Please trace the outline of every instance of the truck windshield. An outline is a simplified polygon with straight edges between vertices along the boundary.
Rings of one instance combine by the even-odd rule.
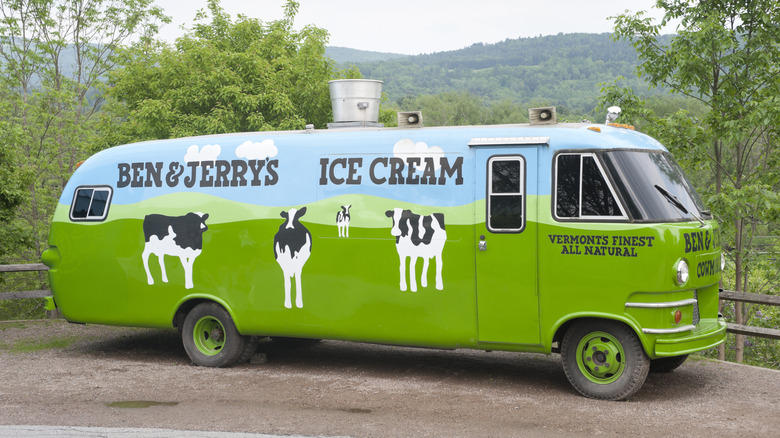
[[[671,154],[663,152],[643,151],[610,151],[601,155],[606,167],[611,174],[617,188],[622,194],[631,215],[635,220],[654,221],[667,221],[698,220],[697,218],[711,219],[711,214],[706,211],[700,198]]]

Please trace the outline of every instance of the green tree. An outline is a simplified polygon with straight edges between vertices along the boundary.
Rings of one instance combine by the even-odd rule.
[[[27,187],[30,182],[29,173],[20,171],[20,161],[16,153],[15,145],[19,143],[22,138],[22,130],[8,121],[9,105],[5,102],[0,102],[0,264],[8,253],[12,254],[30,243],[30,237],[14,220],[19,206],[25,202],[28,196]]]
[[[446,92],[435,95],[408,96],[398,100],[398,104],[402,111],[418,110],[423,112],[424,125],[431,126],[490,125],[488,124],[520,123],[527,122],[527,109],[513,103],[506,99],[487,105],[479,96],[466,92]]]
[[[103,103],[102,87],[107,73],[116,64],[118,47],[133,41],[147,41],[156,31],[159,23],[166,20],[159,8],[152,5],[152,0],[10,0],[0,2],[0,117],[1,178],[3,203],[19,204],[14,218],[7,217],[0,238],[0,245],[14,250],[5,256],[9,262],[37,262],[46,244],[50,220],[62,189],[78,162],[89,155],[97,139],[98,114]],[[45,276],[37,276],[31,284],[15,286],[37,289],[45,288]],[[24,195],[18,189],[19,182],[25,186]],[[7,175],[9,162],[14,169]],[[11,241],[22,245],[6,246]]]
[[[490,124],[505,124],[528,123],[528,113],[527,109],[513,103],[509,99],[505,99],[494,103],[490,107],[490,114],[488,122]]]
[[[216,133],[303,129],[308,122],[321,129],[331,120],[331,108],[327,81],[338,77],[359,77],[356,70],[336,72],[332,61],[324,56],[328,33],[320,28],[308,26],[299,31],[293,30],[293,21],[298,9],[298,2],[288,1],[284,7],[285,13],[282,19],[266,23],[241,15],[234,21],[220,6],[219,0],[208,0],[209,13],[199,11],[194,26],[186,35],[178,39],[173,47],[165,45],[138,45],[126,51],[124,67],[111,72],[112,114],[123,122],[108,143],[118,144],[134,141]]]
[[[488,111],[480,98],[473,94],[464,92],[447,92],[435,96],[429,95],[420,96],[418,99],[418,104],[423,113],[424,122],[430,126],[445,126],[478,125],[487,123]]]
[[[657,7],[666,11],[660,23],[656,24],[642,12],[615,17],[615,38],[630,41],[640,58],[637,74],[654,86],[661,86],[700,102],[707,109],[700,117],[681,111],[666,117],[658,117],[628,89],[614,85],[603,90],[611,103],[619,103],[626,107],[628,116],[644,119],[650,130],[680,156],[688,167],[700,175],[710,174],[708,193],[710,205],[723,226],[724,243],[733,262],[733,276],[726,275],[735,291],[765,292],[768,282],[749,281],[754,273],[759,272],[758,251],[755,241],[757,235],[777,235],[780,180],[776,169],[780,159],[777,146],[780,123],[780,31],[780,3],[768,0],[725,0],[701,2],[672,1],[657,1]],[[658,32],[666,23],[679,20],[678,34],[667,43],[660,40]],[[746,324],[752,309],[738,303],[733,312],[738,324]],[[744,336],[737,335],[735,361],[743,361]]]

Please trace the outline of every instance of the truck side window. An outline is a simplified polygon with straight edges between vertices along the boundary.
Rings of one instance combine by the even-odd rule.
[[[562,154],[558,156],[556,164],[557,168],[556,193],[556,213],[558,217],[566,218],[579,217],[580,167],[580,156],[572,154]]]
[[[602,218],[623,219],[627,218],[619,202],[595,155],[591,153],[581,154],[558,154],[556,161],[555,213],[558,218],[582,218],[587,219]]]
[[[105,219],[107,215],[112,193],[111,187],[105,186],[92,186],[88,187],[84,186],[76,189],[70,212],[70,219],[73,221],[101,221]]]
[[[488,204],[487,211],[488,217],[487,226],[490,231],[499,232],[520,232],[524,227],[524,179],[525,163],[522,156],[496,156],[490,158],[488,165]]]

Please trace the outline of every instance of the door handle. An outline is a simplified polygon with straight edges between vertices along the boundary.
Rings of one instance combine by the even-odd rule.
[[[485,240],[485,236],[481,234],[480,239],[480,240],[478,244],[478,249],[481,251],[486,251],[487,247],[487,244]]]

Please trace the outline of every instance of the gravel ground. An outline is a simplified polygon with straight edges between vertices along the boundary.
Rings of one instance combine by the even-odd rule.
[[[780,436],[780,371],[694,358],[671,374],[651,374],[637,395],[624,402],[593,401],[578,395],[565,379],[558,356],[460,350],[444,351],[328,341],[305,347],[262,342],[253,362],[224,370],[191,366],[176,331],[75,325],[57,321],[0,322],[0,425],[34,425],[192,430],[318,436],[385,437],[431,436],[464,437],[525,436],[616,436],[757,437]]]
[[[257,434],[236,432],[217,432],[182,430],[142,428],[116,428],[94,427],[50,426],[6,426],[0,425],[0,437],[17,438],[148,438],[307,438],[302,436]]]

